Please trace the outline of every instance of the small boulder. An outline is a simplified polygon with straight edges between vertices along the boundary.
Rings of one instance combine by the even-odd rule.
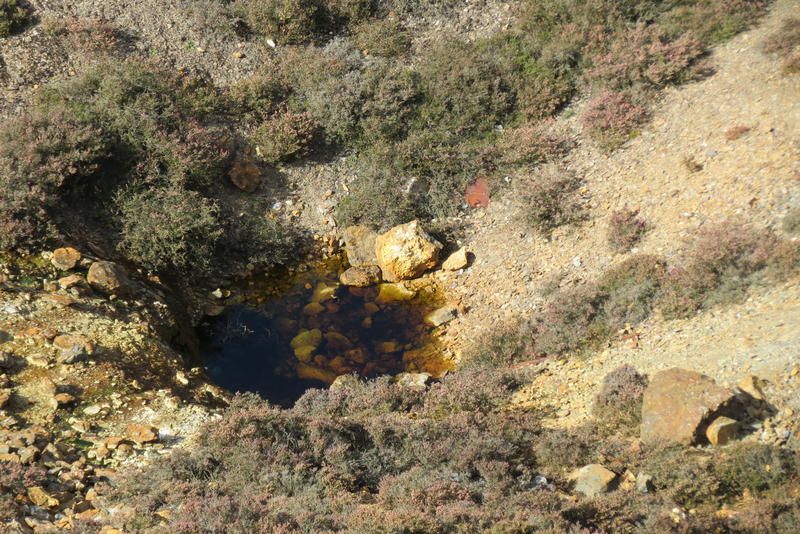
[[[424,390],[431,379],[431,374],[426,372],[420,373],[415,373],[403,372],[395,376],[395,381],[397,385],[411,389]]]
[[[63,271],[74,269],[81,257],[81,253],[75,249],[70,247],[56,249],[53,253],[51,259],[51,263],[58,269]]]
[[[443,270],[456,271],[468,266],[468,257],[466,249],[463,247],[453,253],[442,263]]]
[[[575,482],[574,490],[588,497],[611,491],[617,478],[616,474],[599,464],[589,464],[573,472],[569,478]]]
[[[125,292],[129,289],[130,285],[129,279],[126,270],[121,266],[115,263],[106,261],[93,262],[90,267],[87,276],[87,280],[91,286],[101,291],[108,293],[121,293]]]
[[[139,444],[148,443],[158,441],[159,437],[158,429],[152,426],[140,424],[130,424],[127,428],[125,437],[129,440]]]
[[[64,277],[58,280],[58,285],[63,289],[69,289],[83,283],[83,277],[78,274],[73,274],[66,277]]]
[[[754,400],[766,400],[762,387],[762,380],[754,375],[748,375],[739,382],[737,386],[742,391],[750,395]]]
[[[263,175],[260,168],[252,157],[245,155],[240,155],[234,162],[228,174],[229,179],[234,186],[243,191],[251,193],[256,191],[263,181]]]
[[[52,508],[57,506],[60,504],[59,500],[49,494],[40,486],[32,486],[27,491],[28,497],[32,503],[43,508]]]
[[[706,431],[706,436],[708,440],[712,445],[719,446],[725,445],[736,437],[739,429],[739,423],[735,420],[728,417],[720,416],[715,419],[708,427]]]
[[[640,472],[636,478],[636,486],[637,490],[641,493],[649,493],[653,491],[653,487],[652,476]]]
[[[695,442],[703,433],[709,419],[727,406],[734,398],[733,392],[716,384],[710,377],[696,372],[678,368],[673,368],[655,374],[644,393],[642,409],[641,440],[646,443],[659,442],[690,445]]]
[[[344,271],[339,278],[342,285],[354,287],[367,287],[381,282],[381,269],[376,265],[353,266]]]
[[[434,327],[437,327],[450,321],[456,318],[457,312],[457,308],[454,306],[448,305],[437,309],[427,314],[424,318],[424,322]]]
[[[377,265],[376,246],[377,233],[365,226],[361,225],[355,225],[344,229],[343,236],[348,261],[351,266]]]
[[[417,220],[398,226],[391,229],[386,233],[377,237],[375,245],[376,256],[385,280],[392,282],[416,278],[437,264],[439,254],[443,246],[423,229]]]
[[[296,349],[303,346],[311,346],[315,348],[319,346],[322,341],[322,332],[318,329],[311,330],[304,330],[300,332],[291,340],[290,344],[291,348]]]

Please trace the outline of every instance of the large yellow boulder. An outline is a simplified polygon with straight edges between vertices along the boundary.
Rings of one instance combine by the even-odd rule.
[[[395,227],[376,238],[376,257],[385,280],[392,282],[416,278],[428,270],[436,266],[443,246],[423,229],[417,220]]]

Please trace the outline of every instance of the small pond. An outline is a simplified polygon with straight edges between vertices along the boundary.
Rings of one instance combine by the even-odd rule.
[[[330,262],[280,283],[277,291],[275,278],[255,277],[234,288],[223,314],[206,319],[199,327],[202,357],[209,376],[214,383],[229,390],[254,392],[275,404],[290,406],[310,387],[327,387],[337,376],[353,374],[366,378],[406,371],[428,371],[436,377],[449,367],[433,340],[432,329],[423,318],[442,301],[434,289],[420,280],[398,284],[381,284],[366,288],[344,287],[337,280],[342,265]]]

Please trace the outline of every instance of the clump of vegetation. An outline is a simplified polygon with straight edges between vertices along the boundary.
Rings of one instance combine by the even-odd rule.
[[[410,36],[399,18],[395,16],[391,16],[384,19],[374,20],[367,20],[354,27],[352,38],[354,43],[362,53],[367,54],[388,57],[400,56],[408,52],[411,42]]]
[[[257,0],[236,0],[232,5],[233,12],[239,15],[253,33],[274,39],[282,43],[301,43],[311,39],[317,30],[317,20],[319,16],[319,3],[315,0],[280,0],[268,2]]]
[[[577,221],[580,213],[574,195],[579,183],[575,176],[555,165],[550,164],[542,167],[523,184],[520,193],[522,200],[522,217],[525,222],[536,230],[548,235],[557,227]]]
[[[593,415],[604,423],[616,427],[626,428],[635,433],[641,421],[641,408],[643,395],[648,383],[647,378],[639,373],[631,365],[624,365],[610,372],[604,379],[600,390],[595,397],[593,407]]]
[[[114,51],[120,46],[122,37],[120,30],[114,25],[102,19],[94,18],[74,18],[66,22],[64,28],[64,32],[68,37],[70,45],[87,53],[109,53]]]
[[[800,207],[795,207],[790,209],[784,217],[782,223],[782,228],[785,233],[795,235],[800,233]]]
[[[756,230],[737,222],[723,222],[701,229],[681,265],[672,268],[664,275],[663,290],[660,306],[666,317],[684,317],[702,308],[737,300],[743,295],[745,290],[754,280],[754,276],[768,265],[771,254],[778,241],[772,233]]]
[[[274,164],[290,161],[307,153],[313,140],[317,126],[307,113],[294,113],[290,111],[283,111],[276,114],[266,120],[257,127],[251,135],[252,142],[256,148],[256,152],[260,158],[269,163]]]
[[[30,20],[30,12],[24,6],[20,4],[18,0],[0,0],[0,38],[6,37],[22,28]]]
[[[605,150],[613,150],[620,147],[648,117],[645,107],[635,102],[629,94],[611,91],[605,91],[590,102],[580,116],[580,122],[590,136]]]
[[[609,219],[607,234],[607,241],[612,249],[621,252],[626,252],[635,246],[642,238],[648,229],[647,223],[638,217],[638,210],[624,208],[622,209],[613,211]]]
[[[800,19],[796,18],[789,18],[783,22],[781,29],[767,39],[764,46],[765,52],[778,55],[782,60],[782,67],[785,73],[790,74],[794,74],[800,72],[800,43]]]

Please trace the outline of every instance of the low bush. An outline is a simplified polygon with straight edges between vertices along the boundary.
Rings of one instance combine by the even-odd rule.
[[[251,0],[235,0],[231,5],[232,12],[241,17],[244,22],[253,33],[270,38],[283,44],[301,43],[310,40],[318,30],[319,20],[321,16],[319,2],[315,0],[277,0],[273,1]]]
[[[496,143],[496,149],[500,154],[498,162],[504,165],[516,166],[527,165],[537,165],[554,159],[564,153],[566,144],[564,140],[545,133],[541,127],[529,125],[525,125],[515,128],[511,128],[503,131],[502,135]]]
[[[663,3],[667,10],[658,18],[658,22],[668,34],[676,36],[688,33],[695,38],[707,43],[712,44],[724,41],[745,30],[757,21],[766,11],[770,0],[694,0],[690,2]]]
[[[189,272],[201,275],[210,274],[210,269],[213,264],[215,248],[222,233],[217,217],[217,208],[213,203],[196,192],[177,189],[154,189],[130,194],[121,194],[117,201],[122,228],[119,246],[127,255],[153,271]]]
[[[71,47],[76,48],[86,53],[92,54],[103,53],[112,53],[118,49],[122,41],[122,34],[118,27],[106,20],[95,18],[73,18],[64,25],[64,32]]]
[[[17,0],[0,0],[0,38],[6,37],[22,28],[30,19],[30,12]]]
[[[585,74],[589,80],[616,91],[620,91],[633,87],[640,87],[646,89],[659,89],[671,84],[680,84],[695,79],[706,70],[700,59],[705,55],[706,50],[703,44],[690,36],[684,35],[675,40],[670,40],[654,26],[642,26],[628,31],[622,36],[613,40],[607,50],[591,59],[594,66]]]
[[[285,99],[289,89],[283,80],[278,76],[270,72],[245,78],[227,88],[227,96],[230,113],[237,117],[241,117],[248,121],[258,120],[271,115],[278,111],[278,107]]]
[[[612,249],[619,252],[627,252],[640,241],[648,229],[647,223],[638,217],[638,210],[633,210],[626,208],[613,211],[609,218],[607,234],[607,241]]]
[[[265,161],[273,165],[283,162],[287,162],[298,157],[308,154],[317,129],[316,125],[308,113],[295,113],[285,110],[277,113],[260,124],[251,134],[251,140],[256,149],[257,155]]]
[[[638,427],[641,421],[641,410],[642,400],[648,381],[646,377],[640,374],[631,365],[623,365],[605,376],[600,390],[594,398],[593,411],[594,417],[606,424],[616,428],[624,429],[633,434],[638,433]]]
[[[666,272],[663,282],[663,295],[659,303],[662,311],[666,317],[685,317],[700,309],[723,303],[735,301],[743,296],[745,291],[754,280],[754,275],[766,267],[777,242],[776,237],[771,233],[754,229],[741,223],[728,221],[704,227],[698,232],[690,249],[681,263]]]
[[[647,118],[647,112],[644,106],[636,102],[629,94],[611,91],[605,91],[589,102],[580,117],[580,121],[587,134],[592,138],[605,150],[613,150],[621,146]]]
[[[751,495],[775,490],[788,482],[799,474],[800,460],[796,453],[767,444],[750,442],[741,442],[729,447],[715,460],[713,468],[722,485],[722,490],[726,495],[735,496],[739,495],[748,490]]]
[[[408,52],[411,44],[410,36],[399,18],[395,16],[391,16],[384,19],[364,21],[353,28],[352,39],[357,48],[365,54],[389,57],[400,56]]]
[[[575,222],[580,218],[579,209],[575,200],[575,191],[579,184],[577,177],[551,163],[540,168],[522,183],[520,193],[522,205],[522,218],[527,225],[548,236],[557,227]]]
[[[791,74],[800,72],[800,37],[800,19],[796,18],[789,18],[784,21],[781,29],[769,37],[764,45],[765,52],[777,55],[782,59],[784,72]]]

